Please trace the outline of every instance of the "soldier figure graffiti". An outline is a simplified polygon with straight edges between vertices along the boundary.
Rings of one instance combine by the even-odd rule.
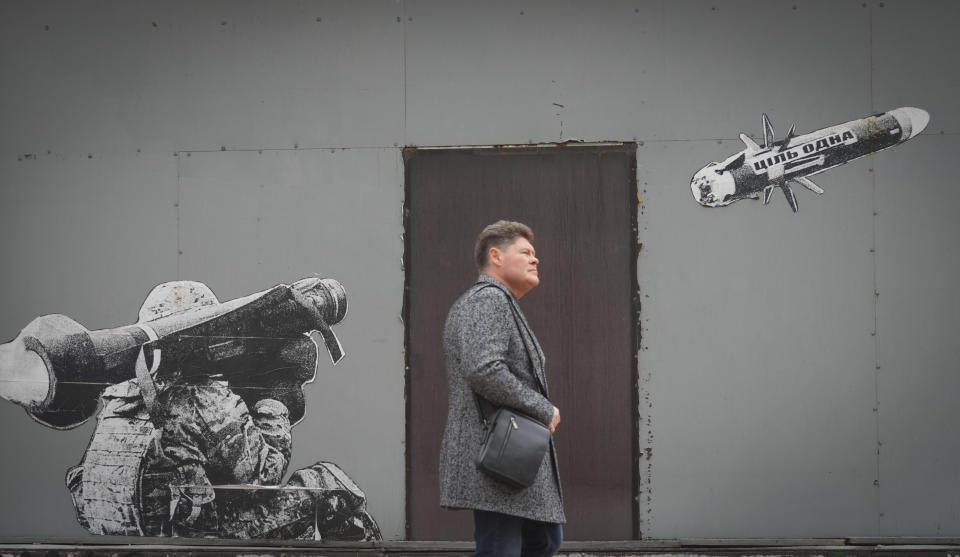
[[[35,420],[53,429],[71,429],[94,415],[101,402],[97,426],[81,463],[68,471],[66,479],[81,525],[94,534],[193,537],[366,540],[381,539],[378,525],[366,511],[365,495],[343,470],[327,461],[294,472],[287,484],[281,484],[292,452],[292,427],[305,416],[303,385],[314,380],[319,358],[318,335],[336,364],[344,354],[331,326],[343,320],[347,309],[345,290],[338,281],[312,277],[221,304],[203,283],[179,281],[159,285],[145,300],[137,324],[92,332],[62,314],[36,318],[14,340],[0,347],[0,396],[24,407]]]

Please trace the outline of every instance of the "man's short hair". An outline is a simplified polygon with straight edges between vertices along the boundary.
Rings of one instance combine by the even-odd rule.
[[[478,271],[483,272],[489,263],[489,250],[494,247],[502,250],[515,241],[518,237],[522,237],[533,244],[534,238],[533,230],[528,226],[519,222],[501,220],[485,227],[477,237],[474,250],[474,256]]]

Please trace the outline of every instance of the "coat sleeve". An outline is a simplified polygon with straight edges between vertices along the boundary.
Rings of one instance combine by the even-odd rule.
[[[511,371],[509,354],[511,338],[519,339],[517,328],[509,303],[504,294],[493,288],[486,288],[475,294],[476,299],[463,314],[464,322],[459,329],[459,338],[462,348],[462,367],[466,382],[473,391],[494,404],[509,407],[528,414],[547,424],[553,419],[553,404],[542,394],[522,381]]]

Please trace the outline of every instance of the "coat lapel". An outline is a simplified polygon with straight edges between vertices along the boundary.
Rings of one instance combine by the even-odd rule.
[[[500,281],[486,275],[481,275],[480,284],[490,284],[502,290],[507,296],[523,342],[531,362],[535,378],[540,386],[544,396],[549,396],[545,372],[545,355],[524,314],[521,309],[515,296]]]

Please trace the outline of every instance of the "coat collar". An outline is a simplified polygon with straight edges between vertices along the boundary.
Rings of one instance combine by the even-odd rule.
[[[485,274],[480,274],[477,280],[480,283],[488,283],[494,285],[507,294],[510,299],[515,303],[518,303],[518,300],[511,290],[503,283],[498,279],[492,276]]]

